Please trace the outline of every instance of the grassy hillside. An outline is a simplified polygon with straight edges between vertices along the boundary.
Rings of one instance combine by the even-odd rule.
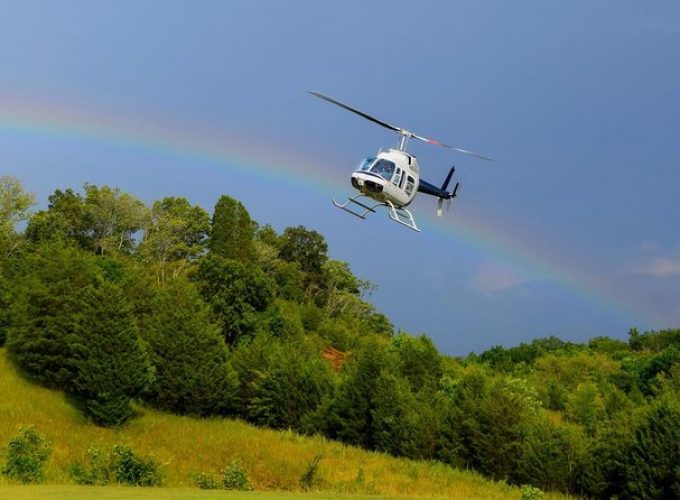
[[[23,425],[32,425],[52,443],[53,451],[46,469],[46,482],[52,484],[70,484],[69,464],[83,458],[86,449],[93,444],[104,451],[119,443],[128,445],[140,455],[155,457],[162,465],[165,487],[193,487],[193,476],[200,472],[218,475],[220,470],[235,459],[241,460],[256,490],[275,490],[300,491],[299,480],[314,456],[321,455],[316,490],[323,492],[419,496],[443,496],[449,498],[519,498],[519,489],[486,480],[476,474],[458,471],[437,463],[426,463],[393,458],[383,454],[364,451],[318,437],[308,438],[289,432],[278,432],[257,428],[239,421],[218,419],[198,419],[171,415],[140,408],[140,416],[119,429],[105,429],[91,425],[71,406],[62,393],[38,387],[19,376],[10,363],[4,349],[0,349],[0,448],[3,453],[8,442]],[[0,476],[0,486],[8,484],[7,479]]]

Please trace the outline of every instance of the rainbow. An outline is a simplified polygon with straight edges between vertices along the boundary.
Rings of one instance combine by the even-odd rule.
[[[133,147],[191,158],[197,161],[235,170],[251,176],[264,177],[293,185],[309,185],[310,189],[336,195],[346,189],[346,166],[337,165],[337,168],[317,169],[321,162],[294,151],[286,151],[285,155],[269,153],[275,148],[258,144],[251,139],[196,123],[179,125],[157,117],[142,117],[64,102],[41,102],[33,96],[0,93],[0,134],[3,130],[17,133],[113,143],[128,148]],[[471,215],[465,211],[460,211],[443,222],[430,215],[418,214],[419,223],[429,232],[433,232],[449,244],[451,237],[495,259],[528,271],[533,275],[556,281],[572,292],[597,302],[615,313],[647,325],[659,323],[658,311],[625,294],[622,290],[585,266],[540,240],[527,229],[477,213]]]

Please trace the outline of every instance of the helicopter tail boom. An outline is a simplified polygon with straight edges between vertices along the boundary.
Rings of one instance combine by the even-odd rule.
[[[440,217],[442,216],[443,201],[446,200],[450,201],[457,196],[457,192],[461,183],[457,181],[452,192],[447,191],[449,183],[455,171],[455,167],[452,166],[444,181],[440,188],[421,179],[418,187],[418,191],[429,195],[437,197],[437,216]]]

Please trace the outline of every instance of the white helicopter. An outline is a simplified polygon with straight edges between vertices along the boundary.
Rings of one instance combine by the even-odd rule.
[[[352,186],[361,193],[348,198],[347,202],[341,204],[332,199],[335,206],[363,219],[370,212],[375,213],[378,207],[385,206],[388,210],[391,219],[415,231],[420,231],[410,211],[406,208],[413,200],[418,192],[437,197],[437,215],[441,217],[443,200],[451,201],[456,196],[460,185],[457,181],[453,191],[447,191],[448,185],[455,170],[455,166],[451,168],[440,188],[420,178],[417,158],[405,150],[410,138],[414,138],[428,143],[452,149],[462,153],[486,160],[492,159],[469,150],[444,144],[415,134],[408,130],[387,123],[321,93],[308,91],[313,95],[343,108],[399,134],[399,143],[396,149],[391,148],[385,151],[381,148],[375,156],[363,159],[352,174],[351,179]],[[352,211],[355,205],[361,208]]]

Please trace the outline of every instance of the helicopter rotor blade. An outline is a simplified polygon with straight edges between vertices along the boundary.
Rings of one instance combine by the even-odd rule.
[[[356,114],[368,120],[373,122],[386,128],[400,133],[403,129],[400,128],[378,119],[368,114],[354,108],[348,105],[338,101],[324,94],[312,91],[307,92],[311,94],[336,105],[340,107]]]
[[[411,137],[422,141],[431,144],[451,149],[455,151],[489,161],[495,161],[493,159],[472,151],[454,146],[445,144],[435,140],[430,139],[420,136],[411,133]]]

